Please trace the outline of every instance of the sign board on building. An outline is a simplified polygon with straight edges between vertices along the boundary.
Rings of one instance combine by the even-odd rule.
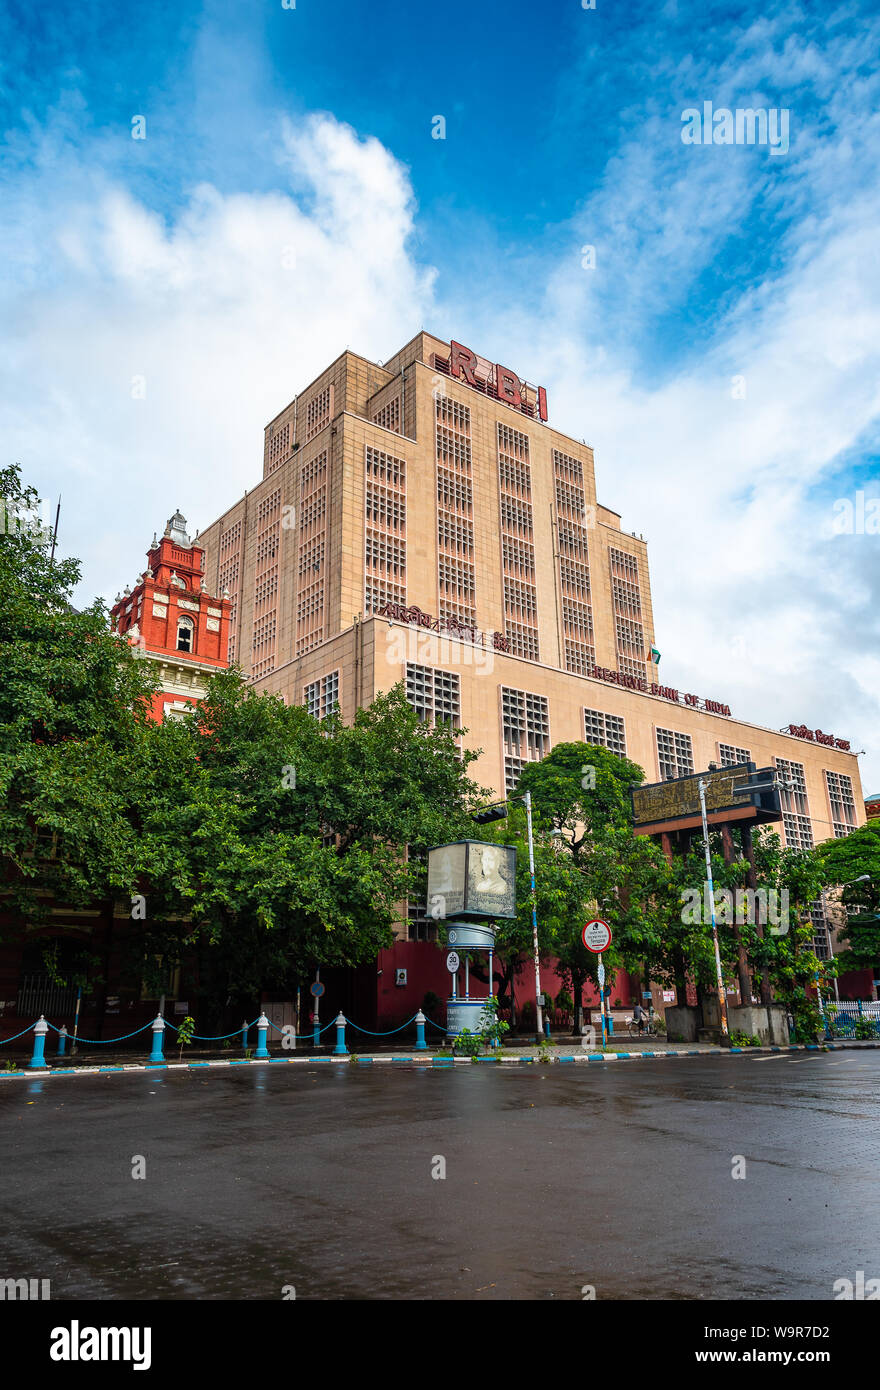
[[[487,383],[491,385],[499,401],[521,410],[526,403],[523,381],[511,370],[500,365],[487,362],[461,343],[451,340],[448,367],[450,376],[478,389],[485,390]],[[548,420],[546,389],[538,386],[535,390],[537,415],[543,421]]]
[[[515,896],[516,848],[510,846],[467,840],[432,848],[428,852],[428,872],[427,891],[428,913],[436,920],[464,917],[493,918],[511,918],[516,916]]]
[[[651,834],[664,829],[681,829],[701,827],[702,823],[699,790],[699,781],[704,780],[707,819],[710,824],[733,820],[780,820],[781,812],[778,791],[752,792],[749,783],[765,782],[777,775],[774,768],[756,770],[753,762],[631,788],[634,825],[637,834]]]

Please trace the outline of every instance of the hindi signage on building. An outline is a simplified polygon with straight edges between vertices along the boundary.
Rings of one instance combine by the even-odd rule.
[[[790,735],[808,740],[813,742],[845,751],[850,751],[850,741],[839,739],[832,735],[824,733],[820,730],[810,730],[805,725],[797,726],[791,723],[786,730]]]

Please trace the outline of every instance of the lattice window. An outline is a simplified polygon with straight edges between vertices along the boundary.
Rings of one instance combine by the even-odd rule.
[[[498,433],[498,445],[499,453],[508,455],[510,458],[528,463],[529,459],[529,436],[507,425],[499,423],[497,427]]]
[[[557,533],[559,545],[558,570],[562,598],[561,617],[565,669],[580,675],[590,675],[595,659],[583,466],[579,460],[554,449],[553,454]]]
[[[436,396],[435,401],[438,516],[437,525],[438,557],[438,611],[441,619],[455,618],[471,626],[476,627],[475,600],[475,569],[470,560],[474,553],[473,509],[472,486],[470,479],[471,465],[470,410],[447,396]]]
[[[694,771],[692,741],[689,735],[670,730],[657,728],[656,736],[660,776],[663,780],[688,775]]]
[[[338,670],[316,680],[304,688],[304,702],[311,716],[318,719],[324,719],[333,712],[339,697],[339,674]]]
[[[641,619],[641,612],[640,591],[638,585],[616,578],[612,578],[612,594],[615,613],[626,618]]]
[[[371,574],[376,574],[403,585],[406,581],[406,551],[405,542],[395,537],[382,535],[368,530],[365,547],[366,570]]]
[[[825,770],[824,774],[831,807],[832,827],[836,838],[842,838],[849,834],[856,826],[856,812],[851,778],[847,775]]]
[[[331,387],[328,385],[312,397],[306,405],[306,424],[305,437],[306,443],[310,440],[329,424],[331,409]]]
[[[563,594],[572,597],[589,601],[591,592],[589,571],[588,566],[571,559],[560,557],[560,578]]]
[[[368,524],[389,531],[403,533],[405,529],[406,511],[405,500],[399,493],[376,484],[368,489],[366,500],[366,513]]]
[[[780,793],[784,832],[786,845],[790,848],[804,850],[812,848],[814,843],[807,796],[804,765],[777,757],[774,762],[778,772],[791,786]]]
[[[626,756],[625,725],[622,717],[584,708],[583,712],[584,722],[584,739],[586,743],[604,747],[621,756]]]
[[[532,507],[511,497],[501,496],[501,518],[503,531],[510,533],[518,533],[524,537],[532,537]]]
[[[472,486],[471,482],[444,469],[438,468],[437,484],[439,505],[448,511],[467,518],[472,516],[473,507]]]
[[[475,593],[474,566],[451,558],[448,559],[441,555],[438,559],[438,572],[441,601],[451,600],[456,603],[473,604]]]
[[[406,590],[404,586],[368,577],[365,583],[365,595],[364,604],[366,613],[375,612],[386,604],[401,604],[406,602]]]
[[[499,477],[502,490],[527,500],[531,498],[530,471],[528,465],[520,463],[513,459],[501,455],[499,459]]]
[[[751,761],[751,755],[749,750],[740,748],[724,743],[718,743],[720,764],[722,767],[733,766],[743,763],[747,763]]]
[[[820,961],[829,961],[833,955],[833,947],[831,941],[831,934],[832,924],[828,919],[824,899],[820,897],[811,904],[810,915],[814,930],[813,941],[813,949],[815,954]]]
[[[789,788],[781,790],[781,799],[782,809],[800,815],[809,816],[809,809],[807,797],[804,765],[776,757],[775,762],[776,768],[782,778],[789,783]]]
[[[618,670],[620,674],[641,680],[645,679],[645,661],[639,662],[630,657],[618,656]]]
[[[459,555],[472,555],[474,548],[473,528],[471,524],[442,511],[438,517],[438,539],[441,549]]]
[[[595,648],[591,646],[568,637],[564,638],[564,651],[565,667],[567,671],[584,676],[591,676],[595,663]]]
[[[325,635],[325,602],[324,565],[326,541],[327,472],[327,451],[322,451],[302,466],[300,477],[299,535],[298,550],[299,589],[297,595],[296,656],[302,655],[320,644]]]
[[[368,446],[365,453],[365,470],[368,487],[377,484],[393,488],[401,492],[405,492],[406,478],[406,461]]]
[[[241,537],[241,521],[239,520],[221,534],[219,549],[220,557],[223,558],[229,551],[240,547]]]
[[[558,530],[560,553],[565,556],[585,565],[588,564],[588,555],[587,532],[585,527],[580,527],[571,522],[560,520],[558,524]]]
[[[372,417],[373,423],[399,434],[401,433],[400,396],[398,395],[385,403]]]
[[[814,844],[811,821],[809,817],[790,812],[783,812],[783,824],[786,845],[791,849],[807,850],[813,848]]]
[[[456,729],[460,728],[460,683],[458,674],[434,669],[410,663],[406,663],[406,698],[422,721],[434,726],[445,723]]]
[[[230,598],[229,629],[227,659],[231,665],[235,659],[235,624],[237,616],[237,603],[240,563],[242,525],[240,519],[222,533],[219,542],[219,559],[218,588],[220,597],[228,589]]]
[[[516,537],[502,536],[502,559],[504,572],[514,578],[525,579],[534,579],[535,573],[534,547]]]
[[[278,427],[269,437],[267,452],[267,463],[268,471],[272,472],[283,462],[290,450],[290,423],[286,422],[283,426]]]
[[[406,462],[367,445],[365,453],[365,611],[369,613],[387,602],[406,602]]]
[[[469,407],[447,396],[437,396],[436,401],[436,416],[437,420],[463,433],[470,434],[471,416]]]
[[[585,517],[585,497],[583,488],[561,480],[557,478],[555,485],[556,504],[558,515],[564,515],[577,522],[583,524]]]
[[[325,548],[325,536],[321,534],[308,540],[301,545],[298,560],[298,573],[300,578],[306,576],[308,582],[314,582],[315,575],[319,573],[323,567]]]
[[[323,451],[307,462],[303,464],[300,475],[300,497],[302,502],[326,484],[327,452]]]
[[[612,576],[627,580],[638,587],[639,581],[639,573],[637,557],[629,553],[621,551],[612,547],[609,552]]]
[[[510,654],[536,661],[540,660],[538,634],[535,628],[524,626],[513,619],[509,618],[505,620],[505,637],[508,639]]]
[[[255,516],[256,533],[254,583],[254,617],[251,648],[252,652],[251,679],[258,679],[273,670],[275,665],[276,617],[278,587],[278,554],[280,539],[281,488],[263,496],[258,503]]]
[[[502,734],[505,752],[527,761],[540,761],[550,749],[549,704],[546,697],[502,686]]]
[[[418,873],[417,896],[408,898],[407,903],[407,932],[409,940],[437,940],[438,923],[428,915],[427,898],[427,851],[416,851],[408,844],[407,849],[407,862]]]
[[[554,470],[556,478],[564,482],[574,483],[578,487],[583,489],[584,480],[583,465],[581,461],[560,451],[553,449]]]
[[[594,639],[592,610],[589,604],[563,597],[561,607],[564,630],[566,635],[592,646]]]
[[[536,591],[534,585],[524,583],[505,577],[503,582],[504,586],[504,599],[506,613],[515,620],[533,626],[536,621]]]
[[[471,445],[469,437],[448,428],[438,423],[436,431],[437,459],[446,466],[455,468],[459,471],[470,473],[471,465]]]
[[[640,624],[624,619],[615,617],[615,629],[618,653],[637,661],[641,658],[642,668],[644,665],[644,640],[643,629]]]

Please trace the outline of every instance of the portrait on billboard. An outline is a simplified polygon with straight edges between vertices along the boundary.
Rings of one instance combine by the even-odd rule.
[[[515,914],[515,880],[516,852],[514,847],[473,842],[469,846],[468,866],[467,911],[507,917]]]

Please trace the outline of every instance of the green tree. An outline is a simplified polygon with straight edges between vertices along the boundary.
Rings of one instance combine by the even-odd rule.
[[[288,706],[278,697],[254,693],[235,669],[216,674],[197,712],[176,726],[164,725],[157,740],[155,758],[175,776],[163,781],[146,765],[141,772],[155,792],[144,834],[143,857],[163,923],[177,912],[188,918],[177,954],[196,944],[201,949],[204,986],[216,1014],[227,1001],[249,1002],[265,987],[291,990],[318,966],[356,966],[390,943],[400,904],[418,878],[403,853],[458,837],[470,823],[466,806],[478,791],[466,771],[475,754],[460,755],[454,732],[420,722],[399,686],[359,712],[349,727],[335,714],[319,722],[301,706]]]
[[[828,883],[841,885],[841,900],[847,911],[847,923],[839,932],[839,940],[846,944],[846,949],[837,957],[840,970],[872,969],[876,976],[880,969],[880,821],[872,819],[864,826],[839,839],[827,841],[817,848]]]
[[[47,920],[53,901],[82,907],[134,889],[137,879],[137,840],[132,826],[130,770],[140,757],[154,685],[147,663],[137,660],[127,643],[110,633],[106,611],[100,600],[78,613],[69,601],[81,572],[77,560],[51,560],[48,535],[32,523],[40,502],[34,489],[23,486],[17,465],[0,470],[0,638],[0,855],[4,868],[3,896],[17,932],[24,914],[32,924]]]
[[[599,746],[573,743],[557,745],[544,760],[524,768],[516,793],[531,792],[536,830],[554,841],[564,864],[567,860],[578,876],[577,890],[569,889],[570,905],[556,930],[555,945],[566,984],[570,987],[575,1003],[575,1028],[579,1028],[583,989],[589,979],[597,980],[598,958],[583,946],[581,934],[586,914],[595,911],[612,926],[613,943],[605,958],[608,988],[620,966],[641,971],[663,961],[673,900],[669,871],[661,851],[649,839],[633,835],[630,790],[645,780],[640,766]]]

